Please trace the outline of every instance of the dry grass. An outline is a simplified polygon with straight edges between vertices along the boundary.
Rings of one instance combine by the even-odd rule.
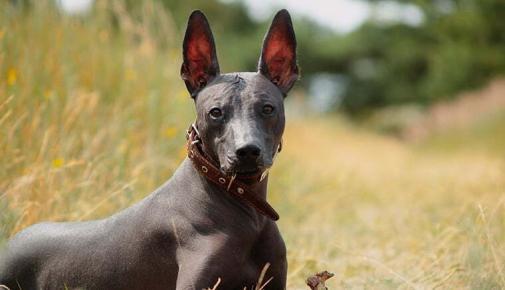
[[[288,244],[290,265],[289,280],[291,288],[302,289],[303,277],[319,269],[329,269],[337,275],[327,283],[330,289],[348,288],[367,289],[413,288],[418,289],[500,289],[505,287],[503,269],[505,265],[504,228],[505,179],[503,160],[491,153],[460,151],[449,153],[424,151],[385,137],[380,137],[345,126],[338,120],[289,122],[285,150],[272,174],[274,183],[272,200],[281,211],[280,225]]]
[[[101,7],[90,19],[72,19],[59,16],[55,11],[40,3],[30,15],[24,16],[10,6],[1,7],[0,28],[1,33],[0,70],[0,135],[0,186],[3,208],[9,208],[2,215],[0,238],[42,219],[77,220],[103,216],[130,204],[155,187],[174,170],[184,155],[183,149],[184,131],[192,118],[193,110],[186,92],[178,77],[179,51],[169,47],[161,52],[151,39],[149,27],[140,20],[136,23],[118,7]],[[160,14],[164,11],[147,5],[146,10],[151,12],[145,18],[153,19],[167,17]],[[111,17],[115,17],[128,24],[111,27]]]
[[[170,18],[159,8],[147,3],[143,15],[132,18],[116,5],[100,1],[95,15],[82,19],[73,19],[59,16],[40,1],[30,16],[24,16],[1,2],[0,10],[0,241],[19,230],[40,220],[79,220],[103,217],[130,205],[150,192],[167,179],[184,156],[184,130],[194,116],[192,105],[178,76],[180,43],[173,33]],[[310,274],[326,269],[336,274],[327,284],[330,289],[389,289],[404,288],[427,289],[505,289],[505,190],[504,157],[501,151],[488,151],[481,147],[469,148],[462,145],[447,150],[434,146],[411,145],[360,130],[339,119],[288,120],[284,151],[280,155],[271,176],[270,199],[281,215],[280,226],[288,246],[289,262],[288,289],[306,289],[304,280]],[[160,28],[151,21],[162,23],[168,35],[163,44],[157,42]],[[120,18],[117,28],[111,24],[110,17]]]

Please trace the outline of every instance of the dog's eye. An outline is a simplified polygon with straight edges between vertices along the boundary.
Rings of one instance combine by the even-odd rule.
[[[263,114],[267,115],[271,115],[274,111],[274,107],[272,105],[266,104],[268,105],[264,105],[262,110]]]
[[[212,118],[216,119],[220,119],[223,115],[223,113],[221,109],[217,108],[214,108],[210,110],[209,114]]]

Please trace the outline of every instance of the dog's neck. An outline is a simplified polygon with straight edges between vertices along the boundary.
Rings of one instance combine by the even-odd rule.
[[[266,217],[256,211],[256,210],[217,186],[211,182],[205,177],[201,175],[195,167],[193,162],[189,158],[185,158],[181,165],[174,174],[171,181],[178,187],[182,187],[191,190],[185,190],[189,193],[193,194],[195,199],[199,202],[208,202],[210,207],[214,202],[223,202],[230,203],[244,210],[249,214],[262,219]],[[264,200],[267,198],[267,192],[268,176],[261,181],[249,184],[250,188],[256,192],[258,197]]]
[[[255,179],[241,179],[238,176],[237,179],[244,183],[248,185],[251,190],[257,194],[257,196],[264,200],[266,200],[267,195],[268,175],[260,181],[259,178]],[[226,191],[216,186],[205,177],[203,176],[196,170],[195,165],[190,159],[186,158],[185,163],[188,161],[192,168],[202,181],[202,185],[206,188],[224,195],[230,195]]]

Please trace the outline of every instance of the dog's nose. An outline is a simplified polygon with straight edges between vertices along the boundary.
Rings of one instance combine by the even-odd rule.
[[[236,156],[241,160],[255,160],[259,157],[261,153],[261,149],[258,146],[251,144],[240,147],[236,151]]]

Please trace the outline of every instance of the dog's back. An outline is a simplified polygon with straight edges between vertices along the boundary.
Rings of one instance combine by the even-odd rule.
[[[107,219],[87,222],[57,223],[43,223],[32,226],[18,233],[9,243],[0,263],[0,285],[5,285],[11,289],[61,289],[79,287],[86,284],[86,289],[147,289],[166,289],[171,284],[175,287],[175,280],[167,281],[166,277],[173,277],[176,271],[174,266],[163,264],[159,257],[174,249],[174,244],[169,237],[170,232],[164,231],[168,236],[156,236],[156,226],[152,224],[152,219],[143,218],[153,214],[153,207],[148,205],[151,201],[147,200]],[[171,262],[175,266],[175,259]]]

